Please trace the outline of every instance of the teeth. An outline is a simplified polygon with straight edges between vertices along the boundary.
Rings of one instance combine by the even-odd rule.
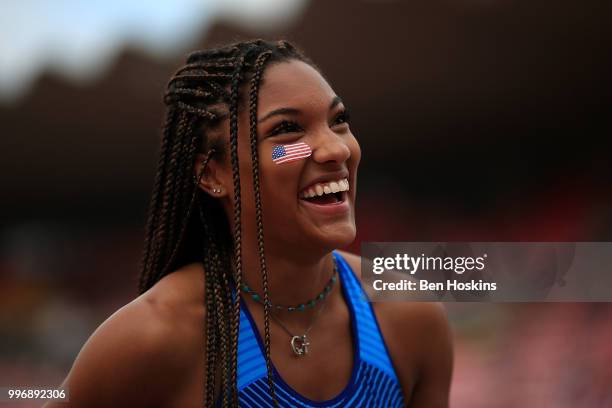
[[[300,193],[300,197],[305,198],[309,198],[326,194],[335,193],[349,190],[349,183],[347,178],[342,179],[324,183],[319,183],[304,190]]]

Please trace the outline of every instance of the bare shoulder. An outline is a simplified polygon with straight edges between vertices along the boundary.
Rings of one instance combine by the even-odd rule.
[[[374,308],[390,354],[397,370],[404,394],[410,399],[410,407],[447,408],[453,368],[453,338],[444,304],[437,302],[430,302],[391,301],[374,303]]]
[[[418,325],[420,329],[424,329],[428,328],[433,329],[437,328],[440,329],[447,325],[447,315],[443,304],[438,302],[410,302],[391,301],[387,302],[379,302],[375,303],[382,313],[389,313],[396,324],[398,330],[406,330],[416,328],[412,325]],[[371,260],[363,258],[356,254],[338,250],[337,252],[344,258],[364,286],[362,271],[362,265],[366,266],[373,263]],[[364,287],[365,292],[370,292],[368,287]]]
[[[69,391],[70,404],[57,406],[83,407],[134,406],[149,406],[163,404],[170,397],[169,393],[181,385],[185,372],[190,372],[189,366],[201,361],[190,354],[202,340],[202,330],[197,324],[202,325],[204,310],[201,300],[198,306],[194,301],[197,290],[203,291],[203,274],[198,274],[198,264],[191,264],[167,275],[146,292],[118,310],[99,326],[83,346],[63,384]],[[201,287],[198,283],[197,275],[202,277]]]
[[[362,274],[361,273],[361,261],[362,259],[360,255],[355,254],[342,250],[336,250],[336,252],[341,255],[343,259],[347,262],[357,277],[361,279]]]
[[[441,302],[388,301],[386,302],[373,302],[373,307],[386,344],[396,369],[405,394],[410,396],[411,406],[447,407],[453,361],[452,333],[449,324],[446,309]],[[344,251],[338,251],[351,267],[360,280],[362,280],[362,265],[368,265],[371,261]],[[367,286],[362,281],[365,290],[369,293]]]

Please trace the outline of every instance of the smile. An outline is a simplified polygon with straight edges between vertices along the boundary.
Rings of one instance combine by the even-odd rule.
[[[317,183],[306,188],[299,193],[300,202],[309,207],[316,210],[331,214],[343,213],[349,210],[348,197],[349,183],[347,177],[342,179]]]
[[[327,195],[335,194],[339,192],[349,191],[349,183],[347,178],[343,178],[338,180],[319,183],[317,183],[306,188],[299,193],[299,197],[305,199],[320,197]]]

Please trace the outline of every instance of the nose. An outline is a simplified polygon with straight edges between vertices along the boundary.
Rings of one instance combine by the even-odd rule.
[[[342,163],[346,162],[351,156],[351,152],[349,147],[343,137],[332,130],[328,128],[318,133],[314,141],[315,142],[313,147],[312,158],[319,163],[325,163],[329,162]]]

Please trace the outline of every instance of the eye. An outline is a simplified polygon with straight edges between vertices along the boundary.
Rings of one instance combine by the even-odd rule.
[[[270,132],[270,136],[272,136],[284,133],[297,132],[302,130],[301,128],[296,122],[284,120],[276,127]]]
[[[342,111],[335,117],[334,124],[340,124],[347,123],[347,125],[350,121],[350,115],[348,109],[346,109]]]

